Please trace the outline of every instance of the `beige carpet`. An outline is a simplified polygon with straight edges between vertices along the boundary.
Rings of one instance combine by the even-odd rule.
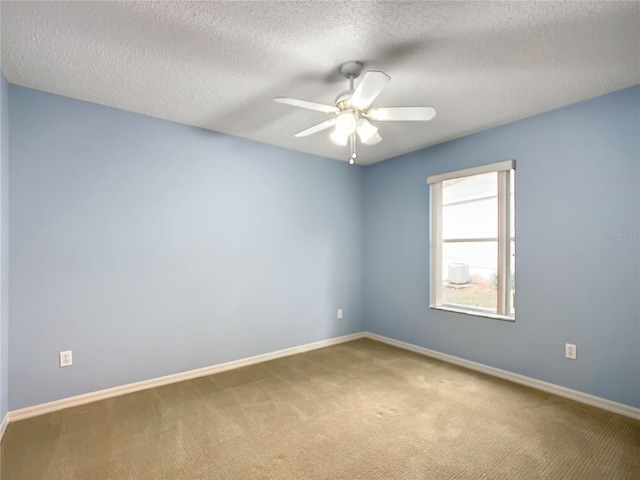
[[[472,479],[578,479],[583,480],[640,479],[640,426],[639,422],[367,340],[361,340],[236,370],[102,401],[9,424],[2,443],[2,480],[201,479],[347,479],[351,480]]]

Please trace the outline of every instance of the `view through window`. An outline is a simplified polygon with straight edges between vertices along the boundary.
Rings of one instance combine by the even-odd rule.
[[[513,162],[510,161],[429,177],[432,193],[432,306],[511,318],[515,315],[515,240],[514,217],[514,177]]]

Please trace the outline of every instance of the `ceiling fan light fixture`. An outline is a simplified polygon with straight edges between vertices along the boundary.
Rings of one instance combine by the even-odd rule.
[[[362,143],[367,144],[378,133],[378,128],[372,125],[368,120],[363,118],[359,118],[357,122],[357,133],[359,138]]]
[[[375,145],[382,141],[382,137],[380,136],[378,132],[376,132],[365,144],[369,146]]]
[[[340,146],[346,146],[350,134],[346,133],[339,129],[336,127],[332,133],[330,134],[330,138],[333,143]]]
[[[355,117],[352,112],[344,112],[339,115],[336,119],[336,131],[341,131],[345,135],[349,135],[356,131],[357,125]]]

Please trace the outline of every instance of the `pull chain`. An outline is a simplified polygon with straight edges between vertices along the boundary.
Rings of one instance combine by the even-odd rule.
[[[357,154],[356,151],[356,136],[355,132],[350,135],[349,139],[350,147],[350,153],[349,164],[353,165],[355,162]]]
[[[357,155],[356,150],[357,139],[356,138],[356,134],[354,131],[349,137],[350,153],[349,164],[354,166]],[[350,85],[350,89],[353,93],[355,85],[355,75],[350,75],[349,78]],[[358,113],[354,108],[354,117],[357,121],[358,117]]]

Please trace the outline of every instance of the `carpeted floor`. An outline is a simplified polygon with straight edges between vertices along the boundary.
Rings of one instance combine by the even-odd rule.
[[[360,340],[236,370],[135,393],[9,424],[1,445],[2,480],[203,479],[323,479],[373,480],[452,479],[578,479],[583,480],[640,479],[640,422],[437,361],[369,340]]]

